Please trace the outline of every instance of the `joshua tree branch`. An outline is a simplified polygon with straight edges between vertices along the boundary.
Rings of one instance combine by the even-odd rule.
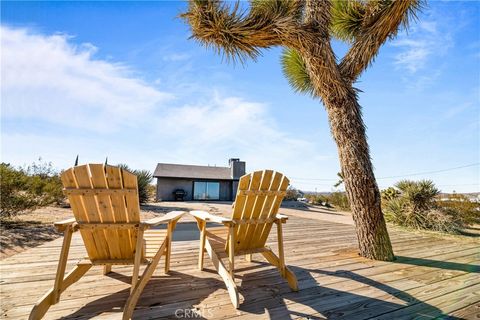
[[[342,76],[351,83],[355,82],[358,77],[369,65],[374,59],[383,43],[390,37],[394,36],[401,24],[406,24],[409,12],[414,12],[411,7],[419,7],[419,0],[397,0],[384,9],[377,12],[367,20],[371,20],[370,25],[368,22],[363,26],[363,30],[354,42],[352,46],[342,60],[339,66]]]
[[[247,15],[240,11],[238,1],[232,9],[227,5],[215,0],[191,0],[189,4],[189,10],[180,16],[188,21],[192,30],[192,36],[206,46],[211,46],[218,52],[222,52],[227,58],[242,61],[246,58],[256,58],[260,53],[259,49],[284,44],[299,36],[294,33],[300,33],[299,24],[295,15],[290,12],[300,9],[303,4],[299,1],[272,2],[277,5],[270,10],[259,5],[251,8]]]
[[[304,22],[305,26],[314,28],[316,32],[306,32],[303,37],[298,48],[293,48],[302,52],[305,58],[306,66],[309,71],[311,81],[315,84],[314,89],[317,94],[324,102],[329,99],[330,93],[334,92],[338,93],[337,96],[345,97],[351,94],[351,87],[343,80],[337,64],[335,55],[330,42],[329,30],[331,15],[331,1],[327,0],[306,0]]]

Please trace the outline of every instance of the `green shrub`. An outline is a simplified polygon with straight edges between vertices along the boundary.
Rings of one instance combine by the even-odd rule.
[[[460,219],[467,225],[480,224],[480,203],[469,200],[469,198],[461,194],[453,194],[448,196],[448,198],[441,201],[437,201],[436,205],[446,210],[451,210]]]
[[[383,201],[389,201],[398,198],[398,197],[400,194],[400,192],[396,189],[392,187],[390,187],[386,189],[381,191],[381,196]]]
[[[428,180],[416,181],[404,180],[399,182],[395,186],[399,194],[384,200],[382,203],[384,214],[387,221],[400,225],[417,229],[426,229],[451,233],[457,233],[463,228],[464,223],[460,216],[453,210],[446,209],[437,205],[435,197],[440,193],[433,182]]]
[[[0,166],[0,206],[1,204],[0,213],[0,217],[2,220],[16,215],[21,212],[32,209],[36,206],[36,203],[27,191],[28,177],[22,172],[16,169],[9,164],[1,163]]]
[[[350,205],[347,196],[345,192],[332,192],[328,197],[329,202],[336,208],[343,210],[349,211],[350,209]]]
[[[38,163],[34,163],[26,168],[17,168],[5,163],[0,163],[0,199],[1,203],[0,214],[0,219],[5,219],[10,218],[22,212],[35,209],[35,208],[45,206],[52,204],[60,204],[65,198],[62,191],[62,186],[59,175],[54,169],[51,163],[42,162],[40,158]]]
[[[148,202],[150,198],[149,191],[149,185],[153,179],[152,174],[147,170],[133,170],[128,167],[128,165],[124,164],[120,164],[119,167],[132,173],[137,176],[138,186],[139,197],[139,201],[142,205],[143,204]]]
[[[53,204],[59,205],[65,200],[65,196],[63,193],[63,186],[60,178],[60,174],[55,170],[51,162],[42,162],[41,157],[37,163],[34,163],[26,168],[21,170],[28,176],[28,185],[27,187],[30,193],[36,198],[37,206],[45,206]]]
[[[296,201],[297,199],[298,198],[302,196],[302,195],[299,190],[291,186],[289,186],[286,192],[286,194],[284,198],[285,201]]]
[[[148,198],[154,200],[156,197],[156,193],[157,189],[155,185],[149,184],[147,188],[148,194]]]
[[[349,211],[350,209],[350,205],[345,192],[334,192],[329,194],[324,194],[308,195],[307,197],[310,203],[323,206],[329,208],[335,207],[337,209]]]
[[[329,201],[330,201],[328,197],[324,195],[308,195],[307,198],[309,202],[316,205],[320,205],[328,208],[332,208],[332,206]]]
[[[440,192],[434,185],[433,181],[429,180],[414,181],[408,180],[401,180],[394,186],[401,191],[401,197],[407,200],[413,211],[419,211],[426,210],[432,207],[434,203],[435,198]]]

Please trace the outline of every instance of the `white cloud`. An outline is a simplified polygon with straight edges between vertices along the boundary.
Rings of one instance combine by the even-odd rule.
[[[400,52],[395,57],[395,63],[398,68],[403,68],[407,69],[409,73],[413,74],[425,67],[428,62],[435,56],[442,56],[453,46],[453,42],[451,34],[440,29],[435,21],[420,21],[417,25],[413,26],[409,32],[404,32],[400,34],[397,40],[391,44],[395,47],[400,47]]]
[[[59,34],[48,36],[33,33],[25,29],[16,29],[1,25],[1,47],[2,69],[1,73],[2,87],[2,117],[11,118],[35,118],[54,123],[102,132],[114,131],[121,127],[137,123],[155,108],[159,108],[172,98],[171,94],[160,92],[139,79],[131,77],[129,69],[122,65],[94,59],[97,48],[91,44],[74,45],[69,42],[71,37]]]
[[[159,91],[155,86],[156,82],[146,83],[140,79],[125,65],[94,58],[98,50],[93,44],[73,45],[71,36],[63,35],[48,36],[21,29],[1,26],[2,64],[1,76],[2,108],[2,160],[18,164],[30,163],[40,156],[61,168],[70,167],[78,153],[82,162],[103,162],[107,155],[110,163],[127,163],[134,167],[152,170],[157,162],[168,162],[224,165],[229,156],[245,159],[249,170],[271,168],[293,176],[325,175],[330,171],[333,175],[337,170],[335,161],[332,168],[322,164],[326,158],[336,157],[335,149],[332,156],[324,157],[325,145],[321,153],[311,141],[312,137],[298,137],[292,134],[287,127],[280,126],[273,115],[272,106],[226,93],[218,94],[211,84],[195,84],[203,87],[185,104],[180,103],[184,96],[173,99],[172,93]],[[172,92],[182,92],[171,87]],[[297,166],[300,158],[303,166]]]
[[[166,61],[170,61],[174,62],[187,60],[191,58],[192,57],[188,54],[184,53],[171,53],[173,54],[168,54],[163,56],[163,60]]]

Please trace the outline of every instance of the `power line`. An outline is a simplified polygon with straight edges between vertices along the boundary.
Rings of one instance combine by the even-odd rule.
[[[413,173],[402,175],[393,176],[379,177],[376,178],[377,180],[384,179],[399,178],[411,176],[415,176],[427,174],[432,174],[444,172],[451,171],[464,168],[477,166],[480,165],[480,161],[479,163],[476,163],[449,168],[432,171],[427,171],[423,172]],[[313,178],[309,178],[291,177],[292,180],[296,180],[321,181],[337,181],[340,179],[329,179]]]
[[[469,167],[478,166],[480,163],[475,163],[473,164],[465,165],[457,167],[444,169],[440,170],[430,171],[425,172],[415,173],[404,175],[384,177],[377,178],[377,179],[381,179],[398,178],[408,176],[414,176],[426,174],[431,174],[445,172],[460,169]]]

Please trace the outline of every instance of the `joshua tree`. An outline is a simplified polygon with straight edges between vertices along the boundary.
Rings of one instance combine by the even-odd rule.
[[[284,46],[283,68],[291,84],[297,91],[306,92],[321,100],[327,112],[332,134],[337,145],[346,191],[351,204],[361,255],[369,258],[381,260],[393,260],[394,256],[381,207],[380,194],[374,175],[361,110],[353,84],[359,76],[371,63],[384,42],[396,35],[399,28],[408,26],[408,22],[419,8],[419,0],[355,0],[331,0],[251,0],[249,8],[244,10],[238,2],[232,8],[217,0],[190,0],[188,11],[181,16],[191,25],[192,37],[208,47],[212,47],[227,58],[243,62],[248,58],[256,59],[263,49],[276,46]],[[331,36],[351,43],[350,48],[344,57],[338,62],[331,46]]]

